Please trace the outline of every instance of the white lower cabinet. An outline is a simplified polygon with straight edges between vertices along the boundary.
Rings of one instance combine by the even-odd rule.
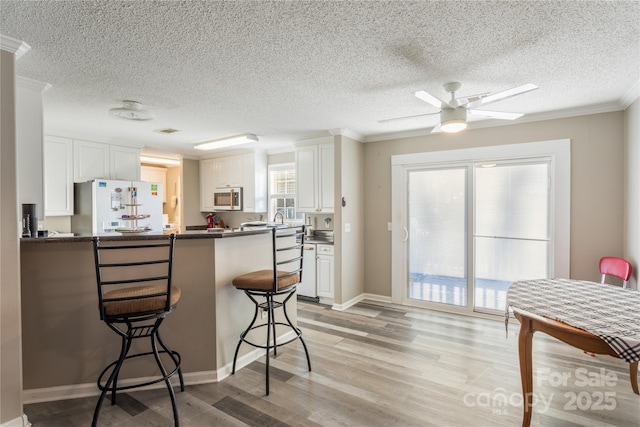
[[[305,242],[303,256],[303,265],[302,280],[297,287],[297,295],[309,297],[313,298],[317,297],[316,274],[316,264],[317,260],[316,251],[316,244],[310,244]]]
[[[332,302],[334,295],[334,245],[317,244],[316,276],[317,290],[318,297],[321,297],[321,303],[323,298],[332,299],[326,302]]]

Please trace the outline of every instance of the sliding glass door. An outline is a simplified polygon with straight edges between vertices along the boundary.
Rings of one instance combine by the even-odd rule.
[[[549,159],[540,159],[536,161],[509,161],[494,163],[483,162],[475,164],[474,219],[474,306],[478,311],[489,310],[504,310],[506,302],[506,290],[513,281],[548,277],[550,260],[550,230],[549,226],[550,210]]]
[[[549,158],[471,162],[452,165],[431,165],[406,169],[407,268],[408,278],[407,299],[429,306],[437,305],[442,309],[454,311],[503,311],[506,303],[506,290],[513,281],[547,277],[550,270],[550,191]]]
[[[408,203],[407,218],[408,228],[409,298],[429,302],[459,306],[468,306],[467,261],[467,184],[468,166],[439,168],[408,171]]]

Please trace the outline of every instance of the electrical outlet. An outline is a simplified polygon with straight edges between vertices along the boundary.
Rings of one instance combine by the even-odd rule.
[[[261,319],[266,319],[268,314],[267,310],[263,309],[261,309]]]

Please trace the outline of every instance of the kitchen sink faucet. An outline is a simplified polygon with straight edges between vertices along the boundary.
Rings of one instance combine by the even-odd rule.
[[[274,216],[273,221],[275,223],[278,216],[280,216],[281,222],[281,224],[284,224],[284,216],[282,212],[278,211]]]

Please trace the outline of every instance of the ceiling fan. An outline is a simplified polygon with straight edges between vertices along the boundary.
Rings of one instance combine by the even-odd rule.
[[[446,132],[457,132],[467,128],[467,114],[488,118],[508,120],[515,120],[524,114],[481,110],[475,109],[486,105],[534,90],[539,88],[534,84],[530,83],[492,94],[486,93],[457,98],[455,94],[462,85],[460,82],[450,82],[443,85],[445,91],[451,94],[451,99],[447,102],[443,101],[427,92],[422,90],[415,92],[415,96],[425,102],[439,109],[439,112],[390,119],[380,120],[379,123],[384,123],[403,119],[412,118],[434,114],[440,114],[440,121],[433,129],[431,133]]]

